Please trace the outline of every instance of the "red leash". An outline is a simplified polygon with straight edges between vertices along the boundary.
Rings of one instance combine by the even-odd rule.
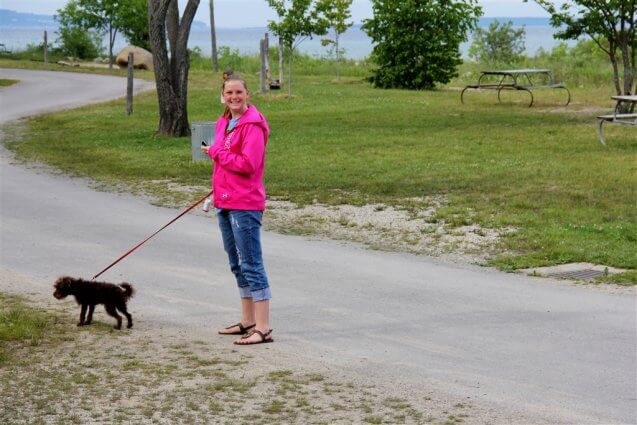
[[[213,191],[210,192],[188,208],[168,223],[158,230],[151,235],[143,241],[131,249],[108,266],[93,277],[92,280],[94,280],[126,257],[140,247],[149,240],[174,222],[190,211],[202,202],[207,198],[212,195]]]

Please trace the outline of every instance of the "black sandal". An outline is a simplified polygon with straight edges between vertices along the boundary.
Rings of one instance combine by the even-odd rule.
[[[239,340],[233,342],[236,345],[250,345],[275,342],[272,337],[268,338],[272,333],[272,329],[265,333],[255,329],[250,332]],[[261,341],[251,342],[247,342],[243,343],[237,341],[244,340],[250,338],[253,334],[257,334],[261,337]]]
[[[235,327],[239,327],[239,331],[231,332],[218,332],[219,334],[224,335],[242,335],[244,334],[249,330],[255,327],[257,325],[255,324],[250,325],[244,327],[241,322],[229,326],[224,328],[225,329],[231,329]]]

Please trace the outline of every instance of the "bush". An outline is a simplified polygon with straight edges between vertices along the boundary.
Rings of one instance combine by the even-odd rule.
[[[56,40],[60,45],[59,49],[63,55],[83,59],[92,59],[102,55],[104,51],[102,44],[102,38],[100,34],[94,31],[82,29],[78,27],[61,27],[59,30],[59,38]]]
[[[480,63],[492,66],[503,66],[510,65],[518,61],[522,58],[525,49],[524,42],[525,32],[524,27],[518,30],[514,30],[512,20],[501,24],[496,18],[489,26],[487,30],[477,27],[473,33],[474,40],[469,50],[469,56],[475,59]]]
[[[260,70],[260,59],[258,55],[241,55],[237,49],[233,50],[226,46],[220,46],[218,50],[218,63],[221,71],[230,68],[241,74],[257,74]],[[301,75],[334,75],[335,60],[330,58],[318,57],[295,51],[294,56],[294,69]],[[362,60],[356,60],[340,58],[340,76],[357,77],[363,78],[369,74],[370,66],[366,59]],[[200,50],[196,48],[190,51],[191,69],[211,69],[211,59],[202,55]],[[278,79],[278,48],[270,48],[269,54],[271,78]]]
[[[467,32],[476,26],[481,9],[473,0],[445,1],[421,0],[404,2],[400,0],[372,0],[374,17],[365,21],[362,27],[374,43],[371,59],[377,66],[369,80],[377,87],[386,88],[432,89],[438,84],[447,84],[457,73],[457,67],[462,63],[459,45],[467,39]]]

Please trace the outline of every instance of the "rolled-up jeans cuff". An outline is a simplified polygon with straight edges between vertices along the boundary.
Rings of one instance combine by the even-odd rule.
[[[251,291],[251,296],[253,300],[253,302],[263,301],[264,300],[268,300],[272,297],[271,292],[269,287],[263,289],[255,291]]]
[[[248,285],[244,287],[239,287],[240,297],[243,298],[252,298],[252,294]]]

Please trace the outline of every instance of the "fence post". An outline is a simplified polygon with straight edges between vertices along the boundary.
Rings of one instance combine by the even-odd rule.
[[[45,29],[44,34],[44,65],[47,66],[48,66],[48,41],[47,32]]]
[[[127,94],[126,111],[127,115],[131,115],[133,111],[133,82],[134,70],[133,72],[134,66],[134,53],[130,52],[128,56],[128,67],[127,90]]]
[[[266,54],[265,49],[265,39],[261,39],[263,40],[260,40],[260,76],[261,90],[262,94],[267,92],[266,85],[266,77],[265,58]]]
[[[266,81],[268,86],[271,80],[270,68],[269,59],[269,33],[267,32],[266,31],[264,41],[265,39],[265,71]]]

